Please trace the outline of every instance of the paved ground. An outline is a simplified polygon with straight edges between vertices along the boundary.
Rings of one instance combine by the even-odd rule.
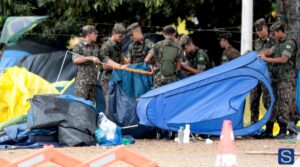
[[[199,141],[188,144],[178,144],[173,141],[155,140],[138,140],[135,144],[127,146],[130,149],[138,152],[153,160],[157,161],[158,166],[167,167],[171,166],[174,167],[192,167],[197,166],[210,167],[214,166],[217,152],[218,141],[214,141],[212,145],[205,144],[205,141]],[[245,152],[252,151],[258,151],[277,152],[279,148],[286,147],[295,149],[295,152],[300,152],[300,142],[291,141],[271,140],[237,139],[235,143],[238,166],[245,167],[273,167],[278,166],[277,155],[250,155]],[[95,156],[111,149],[113,147],[104,147],[83,147],[63,148],[59,148],[60,151],[73,156],[81,160],[87,160]],[[0,151],[0,156],[11,161],[15,161],[29,154],[38,151],[34,149],[32,150],[16,150]],[[113,166],[129,166],[122,163],[119,163]],[[49,164],[44,164],[43,167],[49,166],[54,167],[57,165]],[[296,156],[295,159],[300,158]]]

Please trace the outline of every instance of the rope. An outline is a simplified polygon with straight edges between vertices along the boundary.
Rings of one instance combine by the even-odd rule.
[[[148,75],[152,75],[154,71],[153,70],[151,67],[151,71],[147,71],[134,69],[128,68],[124,68],[117,66],[113,66],[106,63],[104,63],[100,61],[100,64],[112,67],[114,69],[123,70],[135,73],[145,74]],[[77,55],[82,57],[88,60],[94,61],[91,59],[81,55],[74,52],[68,51],[66,51],[66,53],[69,52],[69,53]]]

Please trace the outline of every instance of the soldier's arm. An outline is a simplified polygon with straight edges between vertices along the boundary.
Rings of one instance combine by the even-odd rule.
[[[132,55],[131,52],[132,54],[132,44],[130,44],[128,48],[127,58],[127,62],[130,64],[132,61],[132,57],[131,59]]]
[[[72,58],[73,63],[78,64],[82,64],[89,61],[92,61],[96,63],[100,63],[99,59],[97,57],[93,56],[85,56],[81,55],[82,51],[79,46],[78,44],[73,50],[74,53],[76,53],[78,54],[74,54],[73,53]]]
[[[155,52],[154,51],[154,47],[147,53],[149,54],[145,57],[144,62],[149,63],[150,63],[150,61],[154,56]]]
[[[286,62],[290,59],[286,56],[278,57],[275,58],[267,57],[264,55],[260,55],[260,58],[265,61],[271,63],[279,64],[283,64],[288,63]]]
[[[89,61],[92,61],[98,64],[100,64],[101,63],[99,59],[97,57],[93,56],[78,56],[75,58],[73,58],[73,63],[78,64],[82,64]]]
[[[113,69],[113,65],[114,66],[122,68],[127,68],[128,65],[122,65],[116,62],[109,58],[108,54],[109,56],[109,53],[108,48],[104,46],[105,47],[102,47],[100,51],[98,57],[99,55],[100,60],[106,64],[103,64],[103,69],[106,70],[111,70]]]
[[[263,50],[259,52],[258,51],[258,56],[261,57],[262,55],[269,56],[273,54],[273,48],[265,50]]]
[[[203,70],[199,70],[192,67],[186,62],[181,62],[180,64],[183,70],[184,69],[186,71],[190,72],[194,74],[197,74],[203,72]]]

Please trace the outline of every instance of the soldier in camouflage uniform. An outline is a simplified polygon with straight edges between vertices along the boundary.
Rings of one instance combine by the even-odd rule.
[[[259,112],[260,98],[263,93],[263,102],[265,109],[269,108],[270,100],[269,94],[267,90],[263,84],[260,81],[257,86],[251,91],[250,97],[250,101],[251,119],[252,124],[257,122],[259,118]],[[261,18],[256,21],[254,26],[255,26],[256,33],[258,36],[254,43],[254,47],[256,51],[260,51],[270,49],[274,46],[275,42],[275,39],[269,36],[268,27],[264,18]],[[266,130],[261,136],[261,137],[266,138],[272,137],[272,135],[273,127],[274,123],[269,121],[266,125]],[[272,72],[272,63],[267,63],[269,74]],[[271,74],[270,76],[272,81],[272,79]]]
[[[294,40],[287,38],[284,30],[285,24],[279,21],[274,23],[271,28],[274,32],[275,38],[277,42],[272,50],[261,51],[259,55],[263,60],[269,63],[273,63],[272,70],[272,78],[274,85],[275,94],[276,100],[274,111],[270,119],[273,122],[278,121],[280,127],[280,131],[277,138],[285,138],[287,131],[287,123],[293,122],[296,117],[295,92],[295,83],[296,71],[295,64],[296,48],[296,44]],[[272,54],[274,52],[274,58],[268,56]]]
[[[144,61],[148,64],[153,58],[153,62],[155,67],[154,71],[154,75],[153,88],[156,88],[176,81],[177,80],[176,71],[180,69],[180,65],[182,58],[183,54],[181,49],[179,45],[175,42],[176,38],[176,29],[171,26],[167,26],[163,28],[163,34],[165,38],[165,40],[157,42],[154,46],[149,52]],[[163,130],[157,129],[156,138],[159,139],[162,137],[166,138],[164,139],[169,139],[173,138],[172,132],[168,130],[168,132]]]
[[[98,31],[96,30],[94,26],[88,25],[82,28],[83,35],[84,39],[82,40],[74,47],[73,52],[78,54],[73,54],[72,59],[74,63],[78,65],[77,74],[75,80],[75,95],[83,98],[89,100],[93,101],[96,95],[97,91],[97,78],[98,70],[95,64],[100,64],[100,60],[105,63],[116,66],[120,65],[111,60],[106,56],[100,54],[100,48],[94,43],[96,40]]]
[[[200,73],[204,71],[209,69],[211,65],[210,64],[209,58],[205,51],[195,46],[191,38],[187,35],[183,35],[180,39],[179,45],[181,46],[184,52],[184,55],[183,60],[181,64],[181,66],[186,72],[187,70],[187,75],[189,76]]]
[[[219,43],[221,48],[225,49],[224,50],[222,54],[222,57],[221,64],[223,64],[236,58],[240,56],[240,52],[231,45],[229,41],[231,36],[232,35],[228,33],[226,34],[221,34],[219,38],[220,42]]]
[[[111,37],[102,45],[101,50],[101,54],[104,56],[108,57],[117,63],[122,64],[123,58],[122,51],[121,42],[124,36],[126,31],[124,26],[122,24],[118,23],[116,23],[113,28]],[[104,70],[102,78],[102,86],[104,95],[108,94],[107,93],[108,87],[108,83],[110,79],[111,75],[112,69],[111,67],[104,66]]]
[[[176,71],[180,69],[180,63],[182,59],[183,55],[183,53],[181,49],[175,41],[176,35],[176,29],[171,26],[167,26],[163,28],[163,34],[165,38],[165,40],[157,42],[154,46],[149,52],[144,61],[148,63],[149,63],[152,58],[154,59],[155,66],[153,86],[155,88],[174,82],[177,80]]]
[[[144,60],[150,50],[154,45],[154,43],[148,39],[145,39],[140,26],[138,23],[134,23],[129,26],[128,25],[127,31],[131,38],[133,42],[129,44],[127,57],[128,59],[128,63],[139,63],[144,62]]]

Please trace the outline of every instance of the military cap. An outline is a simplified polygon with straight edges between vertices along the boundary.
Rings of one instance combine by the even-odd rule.
[[[267,25],[265,19],[263,18],[259,18],[261,19],[256,20],[255,24],[254,24],[256,32],[257,31],[261,31],[264,25],[265,27]]]
[[[136,28],[140,27],[139,23],[138,22],[134,22],[136,23],[133,23],[127,27],[127,32],[130,32]]]
[[[91,25],[87,25],[83,27],[82,28],[83,35],[84,34],[92,33],[93,32],[98,33],[98,32],[95,27],[96,26]]]
[[[116,34],[125,34],[126,32],[126,30],[123,24],[119,23],[116,23],[113,28],[112,32],[114,32]]]
[[[285,23],[281,21],[278,21],[274,23],[270,28],[271,31],[276,31],[280,30],[284,31],[285,25]]]
[[[231,38],[232,34],[230,33],[222,33],[224,34],[220,34],[218,38],[218,40],[224,39],[229,40]]]
[[[180,38],[179,45],[183,48],[188,44],[194,41],[191,40],[193,39],[188,36],[188,35],[184,35]]]
[[[177,31],[176,30],[173,26],[169,25],[167,27],[166,25],[163,29],[163,33],[166,34],[176,34]]]

